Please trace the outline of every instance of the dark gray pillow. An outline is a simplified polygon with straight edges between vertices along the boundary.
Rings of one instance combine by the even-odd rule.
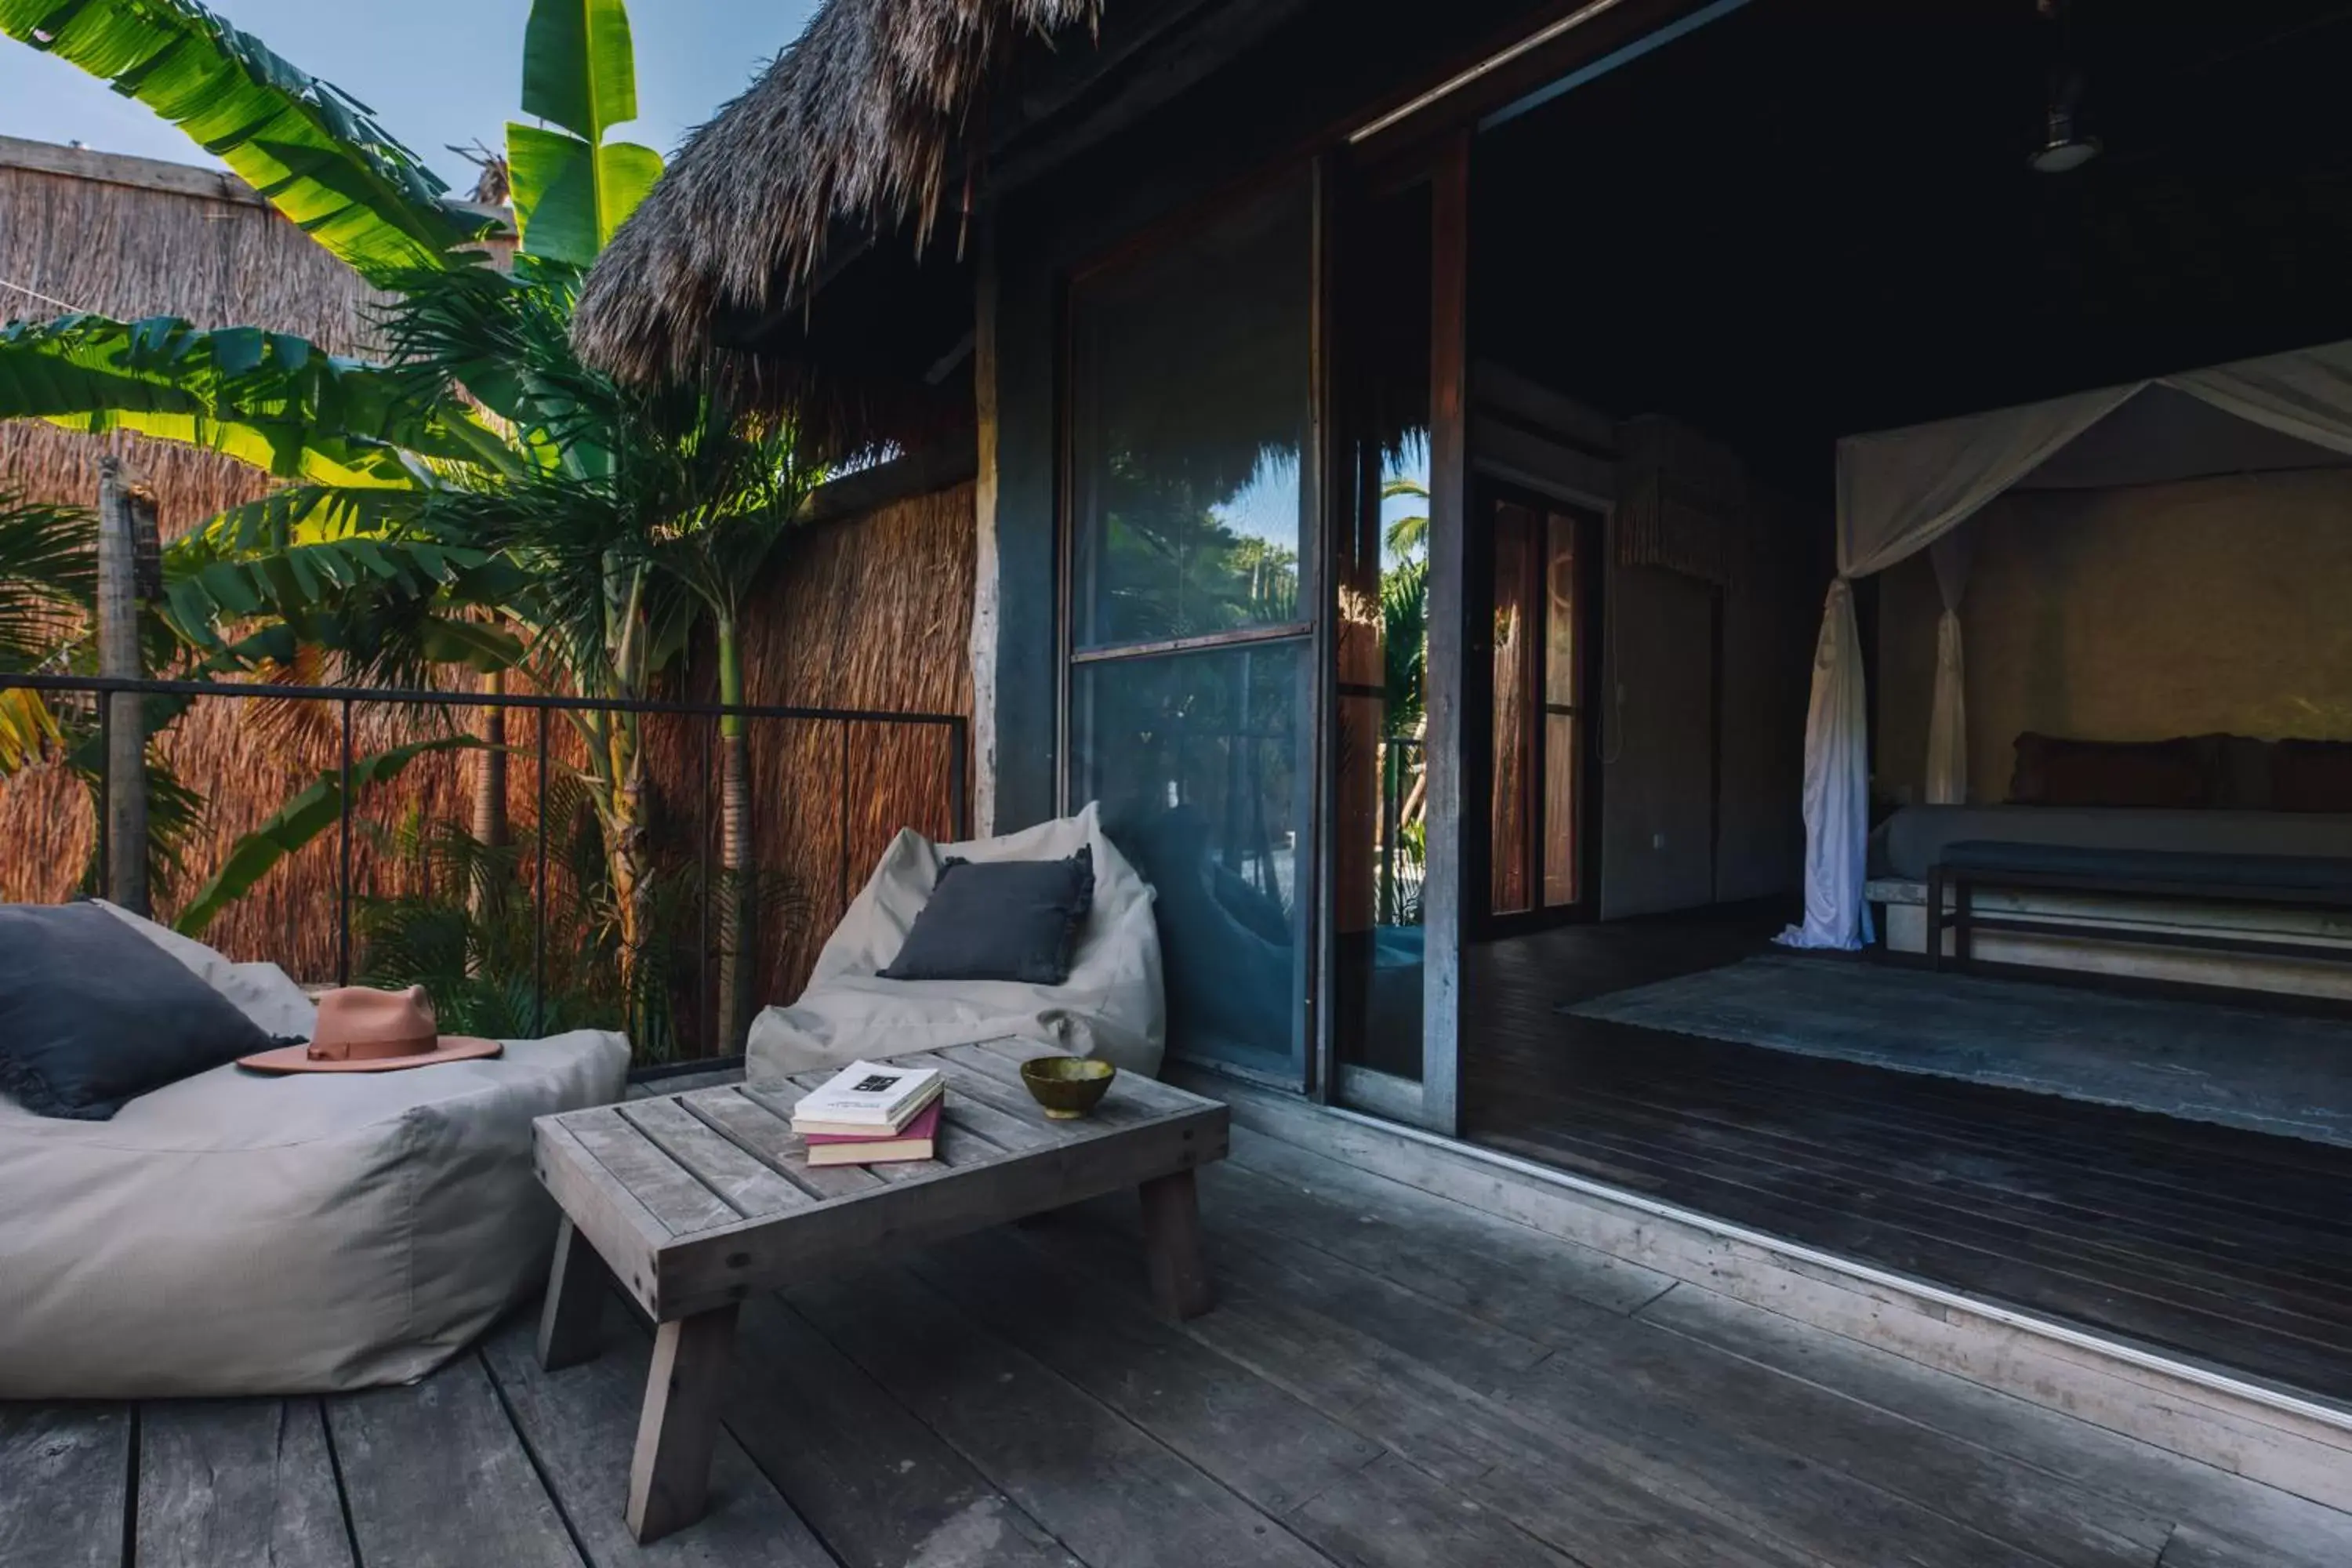
[[[1094,879],[1090,848],[1061,860],[971,862],[952,857],[945,861],[932,892],[892,963],[879,974],[892,980],[1007,980],[1057,986],[1067,980],[1077,937],[1092,904]]]
[[[227,999],[125,922],[92,903],[58,906],[0,905],[0,1089],[36,1114],[60,1119],[107,1121],[131,1098],[272,1046],[274,1041]]]

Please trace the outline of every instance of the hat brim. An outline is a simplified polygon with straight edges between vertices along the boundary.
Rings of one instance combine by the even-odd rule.
[[[422,1067],[442,1062],[494,1058],[502,1054],[503,1046],[498,1041],[466,1037],[442,1036],[432,1051],[391,1058],[330,1059],[315,1059],[309,1057],[310,1043],[278,1048],[238,1058],[236,1065],[256,1071],[277,1074],[305,1072],[344,1073],[383,1072]]]

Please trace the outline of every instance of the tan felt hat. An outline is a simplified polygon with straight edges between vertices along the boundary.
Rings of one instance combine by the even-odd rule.
[[[403,992],[349,986],[328,991],[320,995],[315,1037],[310,1043],[269,1050],[240,1058],[237,1065],[266,1072],[380,1072],[418,1067],[435,1063],[499,1056],[503,1047],[496,1041],[439,1034],[434,1006],[423,986],[410,986]]]

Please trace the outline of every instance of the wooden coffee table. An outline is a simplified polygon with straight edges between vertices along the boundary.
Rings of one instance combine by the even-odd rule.
[[[1228,1152],[1229,1110],[1224,1105],[1133,1074],[1121,1074],[1091,1116],[1068,1121],[1047,1119],[1018,1079],[1019,1062],[1045,1052],[1034,1044],[998,1041],[892,1058],[938,1067],[947,1079],[938,1160],[864,1167],[812,1168],[788,1120],[799,1096],[831,1075],[830,1069],[544,1117],[535,1122],[535,1166],[564,1213],[539,1337],[541,1362],[551,1370],[593,1356],[605,1289],[617,1284],[658,1326],[632,1468],[626,1519],[641,1542],[693,1521],[702,1511],[720,1396],[740,1302],[826,1268],[952,1237],[1131,1186],[1140,1189],[1149,1279],[1161,1309],[1177,1317],[1194,1317],[1210,1304],[1192,1172]]]

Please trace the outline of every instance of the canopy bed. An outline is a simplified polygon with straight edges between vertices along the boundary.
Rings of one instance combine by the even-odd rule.
[[[2352,466],[2352,342],[2305,349],[1840,441],[1837,477],[1837,577],[1829,589],[1816,654],[1804,749],[1805,918],[1780,939],[1799,948],[1855,949],[1874,939],[1871,900],[1887,903],[1909,948],[1923,946],[1927,879],[1961,845],[2051,846],[2055,853],[2352,858],[2352,744],[2327,738],[2267,740],[2223,733],[2149,740],[2022,735],[2007,802],[1969,803],[1966,683],[1961,617],[1979,511],[2010,490],[2116,489],[2232,475]],[[1921,805],[1906,805],[1872,834],[1869,721],[1853,584],[1925,552],[1932,566],[1939,606]],[[2076,900],[2073,918],[2098,924],[2096,900]]]

